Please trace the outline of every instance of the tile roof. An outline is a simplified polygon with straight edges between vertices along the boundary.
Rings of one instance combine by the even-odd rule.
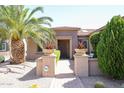
[[[76,27],[70,27],[66,26],[62,26],[60,27],[53,27],[52,29],[56,31],[61,31],[65,30],[70,31],[77,31],[81,29],[82,28]]]
[[[78,31],[77,34],[79,36],[88,36],[92,33],[96,31],[96,29],[82,29],[78,27],[70,27],[66,26],[62,26],[60,27],[53,27],[52,29],[55,31]]]
[[[80,36],[88,36],[92,33],[96,31],[96,29],[80,29],[82,30],[78,31],[77,35]]]

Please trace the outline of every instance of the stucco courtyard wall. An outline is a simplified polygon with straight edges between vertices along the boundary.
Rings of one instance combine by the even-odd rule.
[[[90,58],[88,59],[89,67],[89,76],[96,76],[103,75],[101,71],[100,70],[99,65],[98,67],[98,62],[97,58]]]

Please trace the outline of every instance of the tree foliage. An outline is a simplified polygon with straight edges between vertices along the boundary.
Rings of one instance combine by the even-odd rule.
[[[52,22],[52,20],[51,18],[46,16],[42,16],[43,10],[43,8],[41,7],[37,7],[31,10],[33,11],[30,11],[30,9],[25,7],[26,6],[20,5],[11,5],[7,6],[1,5],[0,8],[0,39],[18,40],[26,39],[30,37],[31,38],[40,46],[42,46],[42,44],[49,40],[55,40],[55,35],[54,30],[53,32],[50,28],[50,24],[51,26],[50,22]],[[41,13],[41,16],[37,17],[34,16],[35,12],[36,14],[37,12]]]
[[[98,42],[100,41],[100,32],[96,32],[92,34],[91,33],[89,40],[90,38],[90,41],[94,51],[94,56],[92,57],[96,58],[97,56],[96,51]]]
[[[102,71],[102,72],[111,77],[115,79],[124,79],[124,19],[120,16],[114,16],[111,20],[111,21],[107,23],[105,30],[101,32],[101,35],[100,40],[97,47],[97,53],[99,66]]]

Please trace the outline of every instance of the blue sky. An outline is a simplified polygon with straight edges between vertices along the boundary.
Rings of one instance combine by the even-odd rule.
[[[54,21],[50,24],[52,24],[52,27],[61,26],[69,26],[80,27],[84,29],[88,28],[91,29],[95,29],[99,28],[107,23],[112,17],[112,16],[117,15],[119,15],[124,16],[124,6],[120,5],[121,6],[114,5],[116,6],[112,5],[108,6],[103,5],[99,6],[101,5],[93,5],[85,6],[87,5],[77,6],[79,5],[75,6],[71,6],[73,5],[69,6],[63,5],[64,6],[54,5],[56,6],[52,5],[47,5],[49,6],[43,6],[44,10],[44,13],[42,15],[45,15],[51,17]],[[36,13],[38,14],[34,15],[38,17],[41,16],[41,14],[42,13]],[[32,9],[33,8],[37,6],[26,6],[28,7]]]

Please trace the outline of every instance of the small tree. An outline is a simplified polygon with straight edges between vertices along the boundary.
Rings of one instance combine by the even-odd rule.
[[[96,51],[98,42],[100,41],[100,32],[96,32],[92,34],[91,34],[90,38],[89,38],[93,48],[94,52],[94,56],[96,59],[97,56]]]
[[[107,23],[105,30],[106,31],[102,31],[101,34],[100,40],[97,46],[97,53],[99,66],[103,73],[104,73],[109,76],[114,78],[115,79],[124,79],[124,19],[120,16],[114,16],[111,20],[111,21]]]
[[[42,7],[38,7],[34,8],[31,12],[29,9],[22,5],[11,5],[7,6],[0,6],[0,40],[5,39],[6,39],[10,41],[11,63],[17,63],[15,64],[22,63],[25,61],[25,45],[23,40],[28,40],[28,38],[30,38],[37,44],[41,47],[45,44],[44,43],[50,40],[56,41],[55,40],[55,34],[53,30],[50,27],[52,20],[51,18],[46,16],[42,16],[42,14],[38,17],[35,17],[34,14],[38,12],[38,11],[42,13],[43,11],[43,9]]]

